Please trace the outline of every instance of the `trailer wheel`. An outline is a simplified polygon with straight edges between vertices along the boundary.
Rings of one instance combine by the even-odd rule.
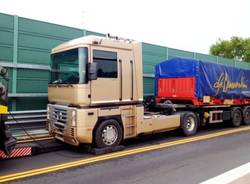
[[[101,148],[117,146],[121,143],[122,139],[122,129],[120,125],[117,120],[113,119],[109,119],[101,122],[97,129],[96,129],[94,138],[96,146]]]
[[[181,127],[183,131],[183,132],[186,136],[190,136],[195,134],[197,132],[198,126],[198,120],[196,115],[192,112],[186,112],[182,114],[181,121]]]
[[[242,114],[239,108],[234,108],[232,111],[232,117],[231,122],[234,127],[239,127],[241,124],[242,118]]]
[[[243,123],[246,125],[250,125],[250,107],[246,107],[243,111]]]

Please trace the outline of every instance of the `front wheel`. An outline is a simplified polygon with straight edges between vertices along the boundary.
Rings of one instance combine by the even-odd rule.
[[[100,123],[95,132],[95,138],[94,136],[96,146],[101,148],[118,146],[121,143],[122,139],[122,129],[120,125],[117,120],[113,119],[107,119],[109,120],[105,120]]]
[[[192,112],[184,112],[181,116],[181,127],[183,131],[183,132],[186,136],[190,136],[194,135],[197,131],[198,127],[198,120],[196,115]]]

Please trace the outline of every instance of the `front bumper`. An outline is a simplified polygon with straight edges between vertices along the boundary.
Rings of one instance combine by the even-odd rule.
[[[53,105],[49,104],[48,107],[48,114],[47,118],[49,133],[55,138],[62,141],[63,142],[73,145],[79,145],[79,143],[76,138],[76,127],[71,125],[73,124],[72,120],[73,120],[72,116],[72,112],[77,110],[76,109],[76,108],[60,105]]]
[[[88,113],[93,111],[95,115],[96,114],[97,114],[96,110],[90,109],[80,109],[72,107],[65,106],[59,105],[49,104],[48,107],[48,118],[47,116],[48,122],[48,128],[51,135],[57,139],[69,144],[77,146],[82,143],[88,143],[86,144],[92,143],[92,139],[93,131],[97,118],[96,116],[92,117],[94,116],[89,117]]]

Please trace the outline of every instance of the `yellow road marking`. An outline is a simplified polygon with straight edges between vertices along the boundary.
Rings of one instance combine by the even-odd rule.
[[[82,166],[84,165],[93,163],[107,160],[131,155],[159,149],[166,148],[174,146],[192,142],[204,140],[230,134],[246,131],[250,131],[250,127],[241,127],[243,128],[232,129],[234,130],[229,130],[213,133],[208,134],[189,138],[185,138],[181,140],[174,141],[156,144],[157,145],[152,145],[144,147],[136,148],[117,152],[95,157],[87,158],[80,160],[52,166],[42,168],[38,169],[30,170],[23,172],[11,174],[3,176],[0,176],[0,182],[6,182],[33,176],[47,173],[61,170],[78,166]]]

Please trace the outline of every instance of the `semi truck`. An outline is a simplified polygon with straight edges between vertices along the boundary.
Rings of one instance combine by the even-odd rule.
[[[8,82],[5,86],[4,84],[0,82],[0,156],[3,151],[5,155],[9,155],[14,148],[16,144],[16,140],[12,135],[6,124],[7,117],[8,113]],[[8,81],[7,75],[8,75],[7,71],[8,70],[1,66],[0,67],[0,75],[4,81]]]
[[[53,137],[71,145],[90,144],[99,148],[115,147],[121,144],[124,140],[146,134],[150,134],[178,129],[182,129],[186,136],[194,135],[200,126],[210,123],[228,122],[237,128],[241,123],[250,124],[250,113],[248,93],[248,83],[249,72],[238,69],[228,67],[215,64],[207,64],[212,65],[209,69],[205,62],[181,58],[175,58],[156,65],[155,76],[155,96],[144,100],[143,93],[142,44],[136,41],[109,36],[105,37],[91,36],[86,36],[63,43],[51,50],[51,81],[48,87],[48,94],[47,119],[49,132]],[[237,73],[237,78],[231,79],[231,73]],[[210,80],[209,76],[213,76],[214,82]],[[207,70],[203,72],[204,66]]]

